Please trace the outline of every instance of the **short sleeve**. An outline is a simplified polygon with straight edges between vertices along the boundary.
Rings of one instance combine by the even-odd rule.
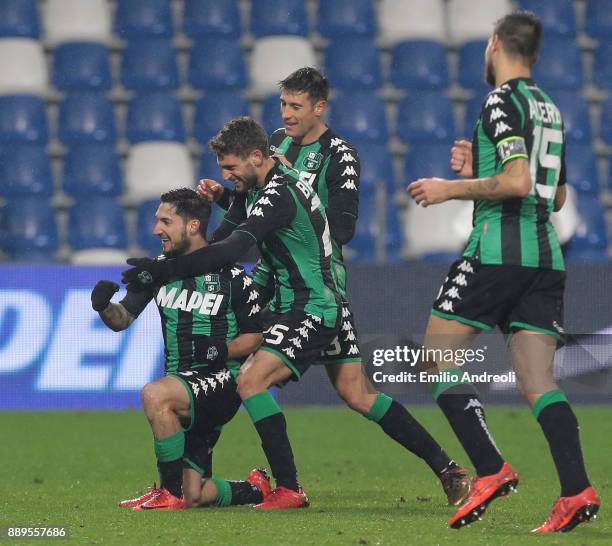
[[[528,155],[524,135],[523,122],[520,111],[512,99],[509,93],[504,90],[503,86],[489,93],[484,103],[481,115],[483,129],[495,147],[500,164],[504,164],[512,159],[521,158],[528,159]]]

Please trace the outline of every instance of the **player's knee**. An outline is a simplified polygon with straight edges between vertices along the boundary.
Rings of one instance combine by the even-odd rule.
[[[237,390],[242,399],[247,398],[257,393],[267,389],[264,378],[261,377],[256,373],[250,369],[246,371],[241,371],[236,380],[237,386]]]
[[[149,414],[150,413],[162,410],[167,404],[167,395],[166,390],[163,386],[156,382],[149,383],[144,386],[141,392],[141,399],[145,413]]]
[[[352,383],[337,384],[336,389],[338,394],[348,407],[355,411],[365,414],[369,411],[371,404],[367,395],[360,387],[358,383]]]

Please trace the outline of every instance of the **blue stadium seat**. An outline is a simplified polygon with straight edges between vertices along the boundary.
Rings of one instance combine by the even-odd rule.
[[[112,79],[109,53],[106,47],[102,44],[90,42],[68,42],[58,45],[55,49],[53,55],[53,64],[52,83],[58,89],[64,91],[102,91],[109,90],[112,85]]]
[[[354,237],[347,246],[354,255],[350,260],[358,262],[375,262],[384,257],[386,261],[400,261],[403,239],[396,206],[387,198],[383,210],[383,214],[379,218],[377,199],[372,198],[360,200],[359,216]]]
[[[69,145],[87,142],[116,142],[117,134],[113,105],[110,99],[102,93],[80,93],[67,96],[60,105],[58,136],[62,143]]]
[[[304,0],[258,0],[258,2],[251,4],[251,31],[256,38],[274,35],[293,35],[308,36],[308,19],[305,2]]]
[[[333,39],[340,37],[356,35],[364,37],[373,37],[376,32],[376,16],[372,0],[335,0],[333,1],[322,1],[318,3],[317,23],[316,27],[318,32],[326,38]]]
[[[594,52],[593,63],[593,82],[598,86],[608,89],[612,89],[612,39],[608,38],[607,40],[600,40],[598,45]]]
[[[558,107],[562,113],[566,136],[568,139],[583,142],[590,142],[592,137],[591,132],[591,126],[588,107],[587,103],[581,95],[573,91],[545,89],[546,91]]]
[[[425,89],[439,89],[448,87],[449,81],[447,58],[444,44],[431,40],[417,40],[398,43],[392,50],[390,80],[394,86],[400,88]]]
[[[81,250],[89,248],[116,248],[121,249],[127,247],[128,240],[123,208],[115,198],[109,197],[94,197],[90,196],[80,198],[75,201],[69,212],[68,228],[68,242],[73,250]]]
[[[26,95],[8,95],[0,97],[0,143],[9,142],[25,142],[46,143],[48,139],[48,125],[45,105],[41,97]]]
[[[156,90],[169,90],[176,89],[179,85],[179,76],[177,60],[175,51],[170,40],[163,38],[145,38],[131,40],[124,51],[121,66],[121,83],[128,89],[146,93]]]
[[[481,40],[466,41],[459,49],[458,68],[458,82],[462,88],[473,90],[477,96],[483,96],[491,90],[492,88],[485,83],[484,76],[484,55],[488,42]]]
[[[405,157],[404,170],[404,176],[402,182],[404,186],[420,178],[431,177],[438,177],[447,179],[456,177],[450,167],[450,143],[413,143]]]
[[[53,195],[53,180],[50,160],[46,152],[44,145],[27,143],[17,143],[10,145],[5,145],[0,150],[0,194],[9,197],[15,197],[33,195],[49,197]]]
[[[170,0],[118,0],[115,15],[115,27],[116,31],[121,37],[129,39],[150,36],[171,38],[174,31],[172,13],[170,4]]]
[[[442,140],[449,143],[456,135],[453,110],[451,100],[444,93],[432,91],[413,94],[402,100],[398,105],[397,128],[397,135],[402,141],[407,142],[421,140]]]
[[[229,91],[227,92],[216,92],[208,93],[196,102],[193,129],[193,136],[200,142],[206,145],[209,140],[218,133],[225,123],[238,116],[245,116],[250,114],[250,109],[248,101],[240,94],[236,92]]]
[[[3,0],[0,4],[0,37],[21,37],[38,39],[40,34],[40,18],[38,12],[38,4],[37,0]]]
[[[231,37],[235,39],[239,37],[241,33],[241,28],[239,6],[238,0],[186,0],[183,21],[183,29],[186,35],[193,39],[204,37]]]
[[[262,107],[261,120],[264,127],[268,133],[272,133],[275,130],[283,126],[282,118],[280,112],[280,102],[278,93],[268,96],[263,102]]]
[[[481,96],[475,96],[466,102],[465,106],[464,125],[464,129],[463,133],[468,139],[472,139],[474,129],[480,115],[483,103],[486,95]]]
[[[93,144],[78,144],[71,147],[64,159],[63,184],[63,191],[73,197],[96,195],[118,196],[122,194],[123,188],[123,179],[116,150],[114,144]]]
[[[206,178],[210,178],[216,180],[221,183],[223,183],[221,176],[221,171],[218,165],[216,155],[213,153],[207,150],[201,155],[198,170],[198,179]]]
[[[239,43],[233,39],[224,38],[220,39],[207,39],[199,40],[191,50],[188,69],[188,80],[191,86],[197,89],[207,90],[230,89],[244,89],[247,85],[247,76],[244,55]]]
[[[25,197],[8,200],[4,208],[4,219],[3,224],[4,230],[3,245],[13,257],[23,259],[30,252],[42,252],[52,256],[58,251],[59,241],[55,211],[47,197]]]
[[[156,221],[155,214],[160,204],[160,200],[156,198],[147,200],[139,204],[137,211],[137,225],[136,229],[138,246],[149,256],[156,256],[162,253],[160,238],[152,234]]]
[[[583,75],[581,55],[575,41],[562,38],[551,37],[543,40],[538,60],[534,66],[533,73],[534,80],[544,89],[556,88],[561,89],[579,89],[583,84]]]
[[[383,182],[390,196],[396,191],[395,178],[393,171],[393,161],[387,143],[351,142],[359,154],[360,162],[360,187],[365,195],[370,195],[370,191],[374,191],[379,182]]]
[[[612,34],[612,10],[609,0],[588,0],[586,10],[585,30],[592,38],[604,39],[609,38]]]
[[[347,246],[352,254],[351,261],[360,262],[376,262],[376,239],[380,229],[380,224],[376,216],[376,199],[361,199],[359,207],[359,216],[356,225],[354,237]]]
[[[348,37],[331,43],[328,47],[325,54],[325,72],[333,88],[353,90],[366,89],[375,89],[382,86],[382,78],[379,51],[372,41],[359,37]]]
[[[590,143],[581,143],[568,140],[566,152],[566,159],[567,181],[578,193],[582,193],[599,194],[599,185],[597,169],[596,158]]]
[[[368,92],[358,92],[350,93],[346,92],[332,101],[330,117],[330,124],[339,135],[350,141],[387,142],[389,135],[384,101],[374,93]]]
[[[612,145],[612,98],[610,98],[604,102],[601,109],[602,113],[601,115],[600,132],[601,139],[608,145]]]
[[[162,93],[152,93],[137,96],[129,103],[126,124],[126,137],[133,144],[149,140],[168,141],[185,141],[185,131],[180,102],[174,96]]]
[[[568,256],[568,261],[577,261],[582,260],[586,257],[593,261],[598,261],[606,259],[605,255],[608,243],[604,210],[599,197],[595,195],[584,194],[579,196],[577,206],[580,219],[577,227],[576,232],[570,242],[570,246]]]
[[[546,39],[550,36],[556,35],[568,37],[574,37],[576,33],[576,25],[575,0],[519,0],[518,4],[521,9],[530,11],[536,14],[540,19],[543,25]]]

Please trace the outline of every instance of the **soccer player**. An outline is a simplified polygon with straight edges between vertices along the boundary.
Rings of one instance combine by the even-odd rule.
[[[342,246],[350,241],[354,235],[358,212],[358,197],[360,165],[358,154],[354,147],[326,126],[324,119],[329,91],[329,81],[315,68],[305,67],[299,69],[280,82],[280,109],[284,127],[275,131],[270,138],[270,153],[317,193],[325,209],[329,224],[332,247],[331,261],[332,273],[342,300],[342,323],[340,332],[322,354],[317,364],[325,365],[328,376],[336,391],[349,407],[378,424],[386,434],[426,462],[441,481],[450,505],[458,505],[468,495],[470,482],[466,471],[451,460],[441,447],[404,407],[385,394],[378,393],[364,372],[353,315],[346,293],[346,269],[342,254]],[[227,208],[231,195],[221,185],[210,179],[204,179],[198,188],[201,194]],[[262,290],[264,303],[271,295],[272,290],[268,289],[270,265],[264,258],[254,271],[253,278]]]
[[[107,326],[115,331],[126,330],[153,298],[158,306],[163,329],[165,349],[165,376],[144,386],[142,393],[143,406],[154,436],[154,447],[161,481],[160,488],[154,487],[142,497],[119,503],[137,509],[180,509],[196,505],[214,503],[219,506],[260,503],[270,488],[263,471],[253,470],[245,482],[229,482],[216,477],[201,483],[202,476],[210,472],[212,450],[221,426],[233,418],[240,405],[235,378],[245,357],[256,350],[262,340],[258,292],[241,266],[235,264],[206,275],[193,276],[182,280],[174,279],[142,288],[131,285],[124,299],[119,303],[109,302],[120,286],[110,281],[98,281],[91,295],[92,305]],[[182,188],[162,194],[153,233],[161,238],[163,254],[168,257],[186,255],[208,245],[205,238],[211,206],[192,189]]]
[[[330,259],[332,248],[326,215],[318,197],[306,184],[286,175],[284,167],[269,156],[267,136],[264,129],[252,119],[244,117],[231,120],[210,143],[225,179],[234,182],[237,195],[226,214],[237,226],[226,239],[173,259],[155,260],[144,258],[127,260],[133,267],[123,273],[124,283],[135,284],[161,283],[173,278],[186,278],[212,271],[235,262],[256,243],[271,268],[277,287],[272,306],[273,312],[266,315],[264,323],[264,338],[260,348],[242,367],[237,379],[238,391],[261,439],[263,448],[276,481],[276,487],[262,503],[255,506],[259,509],[281,509],[308,506],[307,496],[299,485],[291,445],[287,434],[285,416],[267,388],[299,377],[337,335],[340,322],[340,298],[331,274]]]
[[[566,397],[553,379],[553,359],[557,343],[563,340],[563,296],[565,280],[564,262],[556,235],[549,221],[549,215],[563,206],[566,194],[565,143],[561,113],[549,97],[531,78],[531,69],[537,58],[542,32],[541,22],[530,12],[516,12],[497,20],[485,53],[485,74],[487,83],[496,87],[484,100],[472,142],[457,141],[451,151],[451,167],[466,180],[421,179],[408,185],[409,194],[424,207],[453,199],[474,200],[474,227],[462,257],[453,264],[433,306],[426,334],[426,347],[435,349],[468,348],[478,332],[498,326],[507,335],[520,391],[530,406],[547,440],[561,484],[561,492],[547,520],[531,532],[540,533],[569,530],[595,516],[601,502],[587,477],[580,444],[578,423]],[[461,375],[450,373],[455,380],[437,384],[434,395],[477,470],[477,477],[468,498],[449,521],[450,527],[459,528],[480,518],[490,502],[514,488],[519,476],[503,458],[487,427],[483,407],[473,386],[460,381]],[[437,362],[439,370],[454,368],[449,363]]]

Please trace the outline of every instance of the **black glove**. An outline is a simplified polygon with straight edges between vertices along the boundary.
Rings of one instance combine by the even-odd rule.
[[[153,259],[149,258],[129,258],[126,263],[134,267],[122,272],[122,282],[129,285],[133,290],[137,290],[139,286],[143,288],[153,285],[162,285],[167,283],[172,277],[172,266],[173,260],[162,258]]]
[[[205,335],[193,335],[194,356],[196,361],[205,363],[209,365],[211,369],[217,370],[222,368],[226,362],[228,357],[228,350],[226,342],[222,340],[217,340]]]
[[[118,284],[114,282],[106,280],[100,280],[95,286],[91,294],[92,307],[95,311],[100,312],[104,310],[109,304],[112,297],[120,288]]]

